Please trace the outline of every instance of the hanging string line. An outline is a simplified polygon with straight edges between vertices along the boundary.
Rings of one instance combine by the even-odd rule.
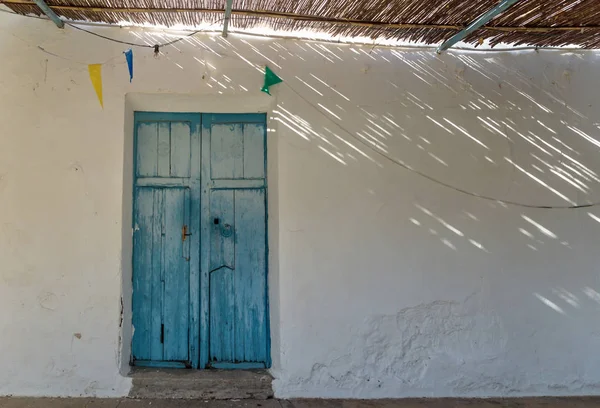
[[[352,138],[357,141],[363,146],[376,153],[388,161],[432,182],[465,195],[489,201],[520,207],[535,209],[579,209],[599,206],[600,202],[589,203],[585,204],[578,204],[566,206],[541,205],[529,204],[516,201],[506,200],[471,192],[444,182],[411,167],[401,161],[375,149],[360,138],[356,136],[349,130],[328,115],[320,108],[298,92],[284,80],[283,84],[306,103],[329,121],[334,124]]]
[[[60,59],[74,63],[75,63],[83,65],[90,65],[89,63],[76,60],[65,57],[62,56],[55,53],[51,52],[40,46],[37,46],[37,49],[47,54]],[[102,62],[97,63],[103,65],[113,61],[117,59],[123,58],[122,54],[121,54],[110,58]]]
[[[154,48],[158,45],[158,47],[163,47],[171,45],[193,36],[205,30],[197,30],[190,33],[184,36],[168,42],[160,44],[152,45],[146,44],[142,44],[119,40],[117,39],[111,38],[83,28],[71,23],[65,21],[65,25],[66,24],[73,28],[87,33],[103,39],[117,43],[123,44],[136,47],[149,48]],[[223,20],[222,19],[211,24],[212,25],[216,24]]]

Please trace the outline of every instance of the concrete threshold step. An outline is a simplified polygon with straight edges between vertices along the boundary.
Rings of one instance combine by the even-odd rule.
[[[129,375],[133,380],[133,385],[128,397],[134,398],[183,399],[216,399],[220,400],[241,399],[247,399],[264,400],[273,398],[272,377],[266,370],[225,370],[209,369],[203,370],[181,369],[168,369],[134,368]]]

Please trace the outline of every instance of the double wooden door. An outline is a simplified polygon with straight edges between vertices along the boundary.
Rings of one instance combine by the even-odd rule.
[[[199,114],[138,112],[135,116],[135,166],[133,229],[133,326],[132,361],[133,365],[199,368],[256,368],[270,366],[267,282],[266,143],[266,116],[262,114]]]

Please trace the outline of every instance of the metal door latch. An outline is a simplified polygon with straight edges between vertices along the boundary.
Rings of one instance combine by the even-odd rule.
[[[193,235],[190,233],[188,233],[188,227],[187,225],[183,225],[182,228],[182,234],[181,236],[182,242],[186,242],[185,241],[187,237]]]
[[[226,238],[231,237],[233,234],[233,228],[232,226],[228,224],[224,224],[222,228],[221,229],[221,235]]]
[[[233,227],[229,224],[223,224],[220,228],[221,235],[226,238],[232,236],[233,234]],[[216,217],[213,219],[213,223],[216,227],[217,226],[221,224],[221,219]]]

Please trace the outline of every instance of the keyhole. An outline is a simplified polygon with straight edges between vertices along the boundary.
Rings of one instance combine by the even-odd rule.
[[[220,221],[219,218],[214,218],[214,225],[218,225]]]

